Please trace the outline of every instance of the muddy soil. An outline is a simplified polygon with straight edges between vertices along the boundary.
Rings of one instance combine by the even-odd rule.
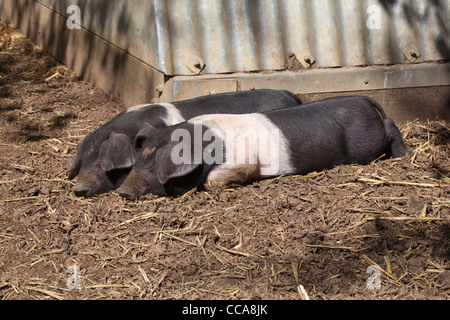
[[[280,177],[247,185],[194,191],[177,198],[160,198],[150,195],[133,202],[122,199],[115,191],[91,198],[76,198],[71,191],[73,182],[67,180],[68,168],[78,145],[85,136],[124,109],[124,104],[86,82],[31,43],[10,26],[0,23],[0,299],[302,299],[298,286],[302,285],[310,299],[450,299],[450,129],[446,121],[398,123],[407,144],[413,152],[413,158],[380,160],[367,165],[349,165],[303,176]]]

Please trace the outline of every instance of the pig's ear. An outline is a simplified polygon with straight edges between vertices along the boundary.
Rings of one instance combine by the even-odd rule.
[[[192,163],[188,164],[174,164],[171,158],[171,154],[174,147],[170,145],[166,145],[156,151],[156,166],[157,176],[160,183],[164,185],[171,179],[180,178],[186,176],[196,170],[201,164]]]
[[[108,172],[115,169],[124,169],[131,168],[135,164],[136,160],[136,152],[133,147],[131,139],[127,136],[123,134],[111,134],[107,140],[103,142],[100,148],[99,160],[102,168],[105,172]]]
[[[139,131],[136,136],[133,144],[136,149],[141,149],[144,142],[152,134],[153,134],[156,129],[156,128],[149,124],[150,123],[145,123],[144,125]]]
[[[81,146],[77,151],[74,159],[72,162],[69,173],[68,178],[69,180],[73,180],[78,174],[81,167]]]

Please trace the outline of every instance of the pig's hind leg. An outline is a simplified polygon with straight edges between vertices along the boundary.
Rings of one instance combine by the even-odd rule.
[[[392,119],[387,118],[383,120],[388,140],[387,145],[387,151],[392,158],[397,158],[402,157],[409,152],[409,150],[404,143],[403,139],[399,130]]]

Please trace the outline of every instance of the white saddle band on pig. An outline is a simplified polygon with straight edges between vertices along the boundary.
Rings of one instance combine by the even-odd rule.
[[[225,161],[219,164],[212,169],[207,178],[207,182],[217,185],[225,185],[232,182],[243,182],[255,179],[292,173],[296,170],[291,163],[288,142],[280,129],[276,126],[263,114],[254,114],[240,115],[216,114],[197,117],[189,120],[190,123],[203,125],[209,128],[204,136],[212,136],[207,132],[210,130],[214,131],[213,135],[224,141],[226,153]],[[208,145],[206,149],[209,153],[208,149]]]

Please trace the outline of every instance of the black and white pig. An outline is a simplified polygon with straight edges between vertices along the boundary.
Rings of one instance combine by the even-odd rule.
[[[408,150],[403,141],[400,132],[392,120],[387,118],[382,108],[371,98],[359,96],[353,96],[328,99],[316,102],[266,112],[241,115],[217,114],[205,115],[193,118],[186,122],[159,130],[155,135],[141,137],[142,149],[131,172],[118,191],[120,195],[132,199],[148,193],[164,196],[181,194],[205,183],[213,185],[226,185],[232,183],[243,183],[254,180],[286,174],[303,174],[313,171],[318,171],[342,164],[365,164],[383,155],[395,157],[402,157]]]
[[[301,104],[300,99],[294,94],[288,91],[263,89],[264,90],[245,91],[210,95],[193,99],[169,103],[151,104],[135,106],[117,115],[111,120],[87,136],[80,145],[72,162],[68,178],[71,180],[78,176],[77,181],[72,189],[77,196],[87,196],[107,192],[120,186],[130,171],[136,160],[136,154],[140,145],[140,139],[135,139],[139,130],[147,136],[156,129],[180,123],[197,116],[204,114],[218,114],[222,113],[235,114],[262,112],[293,104]]]

